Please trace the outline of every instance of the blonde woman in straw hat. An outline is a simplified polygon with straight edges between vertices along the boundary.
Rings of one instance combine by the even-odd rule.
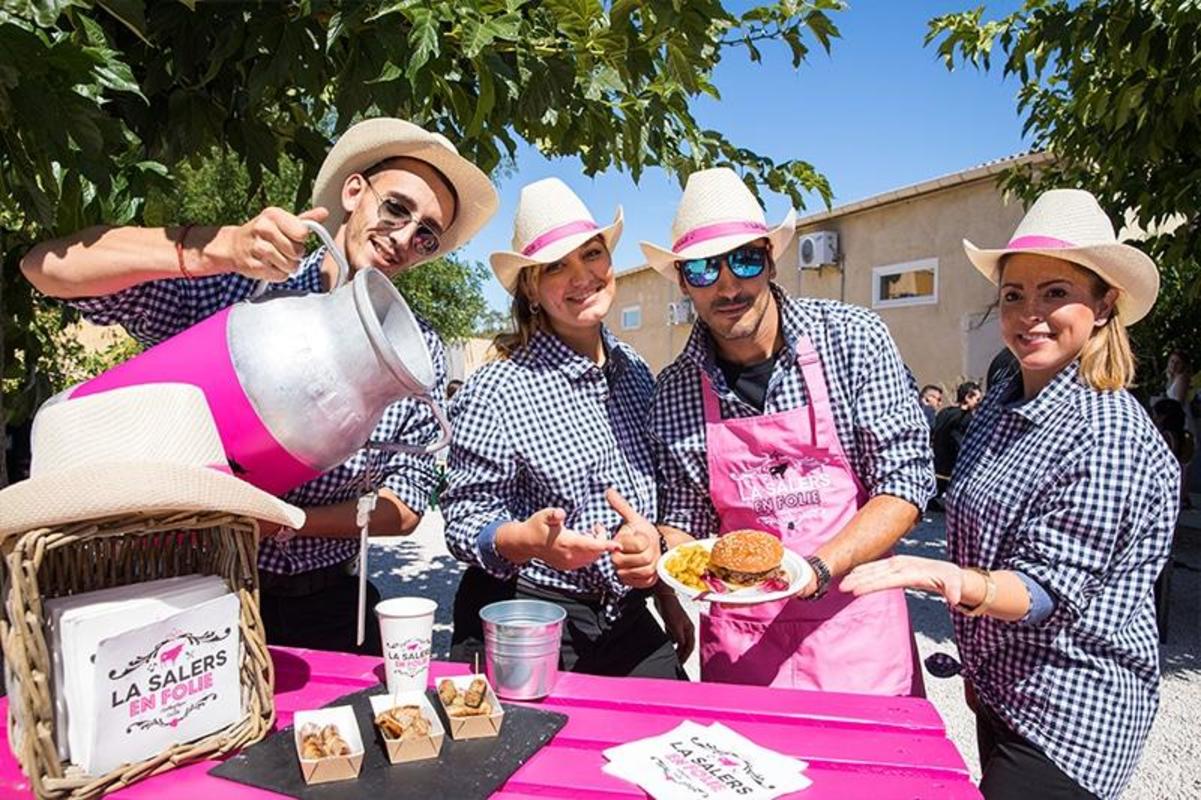
[[[911,527],[934,490],[929,430],[917,400],[917,388],[882,321],[869,311],[833,301],[792,298],[773,282],[776,262],[794,235],[794,213],[772,228],[755,198],[733,171],[719,167],[690,175],[674,221],[671,246],[641,245],[648,262],[690,298],[700,318],[680,356],[659,375],[649,424],[656,451],[660,492],[659,525],[668,544],[749,528],[769,532],[812,564],[814,576],[796,598],[753,606],[714,606],[701,620],[700,651],[703,680],[903,696],[918,690],[905,597],[899,590],[860,600],[826,590],[832,578],[885,553]]]
[[[67,300],[97,324],[120,324],[145,347],[160,342],[236,302],[251,297],[261,280],[273,283],[268,292],[322,292],[333,286],[338,269],[324,246],[306,254],[307,219],[323,223],[354,270],[371,266],[393,275],[448,252],[470,239],[496,211],[497,196],[487,176],[459,155],[447,139],[400,119],[376,118],[351,126],[330,150],[314,182],[312,208],[297,215],[271,207],[241,225],[170,228],[94,228],[37,246],[22,260],[22,271],[41,292]],[[358,551],[356,501],[365,472],[381,481],[380,502],[371,518],[371,530],[378,535],[403,535],[415,530],[439,477],[434,457],[361,450],[344,464],[289,493],[286,499],[308,511],[303,527],[278,527],[261,545],[259,557],[263,618],[270,643],[380,654],[378,629],[367,625],[367,641],[360,649],[355,642],[355,627],[346,623],[357,614],[357,579],[349,572]],[[411,399],[391,404],[370,439],[416,445],[427,443],[436,424],[427,407]],[[446,369],[445,351],[433,328],[419,319],[438,377],[433,396],[442,395]],[[370,601],[378,600],[378,592],[370,586]]]
[[[1126,328],[1148,313],[1158,294],[1158,273],[1153,261],[1136,248],[1118,242],[1109,220],[1092,195],[1080,190],[1052,190],[1038,197],[1006,247],[986,251],[964,241],[969,260],[998,287],[1002,337],[1018,361],[1019,373],[991,388],[963,443],[946,500],[949,561],[903,556],[861,566],[842,581],[841,590],[858,594],[909,587],[941,594],[952,608],[969,701],[975,711],[986,798],[1119,797],[1133,773],[1158,705],[1159,657],[1152,588],[1168,557],[1178,505],[1179,468],[1149,418],[1126,390],[1135,374]]]
[[[467,659],[482,646],[478,610],[489,602],[513,596],[554,602],[566,611],[560,660],[565,669],[593,674],[671,678],[683,677],[681,662],[691,645],[692,630],[686,615],[673,596],[660,597],[660,608],[680,650],[649,613],[644,592],[631,586],[646,584],[646,569],[624,582],[618,573],[624,551],[641,552],[656,509],[653,464],[644,426],[654,379],[644,361],[602,325],[616,291],[611,253],[622,231],[621,210],[609,226],[599,225],[579,198],[561,180],[550,178],[523,187],[514,223],[513,250],[491,254],[491,265],[500,283],[512,294],[515,331],[496,340],[501,356],[472,375],[452,404],[453,437],[449,457],[449,483],[442,497],[447,543],[454,556],[468,565],[456,598],[453,657]]]

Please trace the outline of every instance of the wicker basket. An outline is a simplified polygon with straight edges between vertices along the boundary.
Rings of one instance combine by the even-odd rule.
[[[6,539],[5,612],[0,628],[9,687],[8,741],[39,798],[93,798],[189,762],[218,756],[263,738],[274,723],[273,668],[266,646],[258,602],[257,525],[253,520],[222,512],[184,512],[173,514],[129,515],[32,531]],[[239,723],[194,742],[177,745],[147,760],[100,775],[85,775],[79,767],[61,761],[56,746],[51,660],[43,628],[43,599],[188,574],[221,575],[241,600],[241,635],[244,653],[241,669],[244,716]]]

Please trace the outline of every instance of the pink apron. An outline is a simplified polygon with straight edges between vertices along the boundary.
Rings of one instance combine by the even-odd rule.
[[[764,530],[779,536],[786,547],[805,557],[836,535],[867,500],[867,494],[850,466],[836,432],[822,365],[810,341],[802,336],[797,342],[797,358],[809,396],[809,405],[780,413],[722,420],[718,399],[706,374],[702,374],[710,491],[720,522],[720,533],[745,528]],[[901,590],[883,591],[858,598],[838,591],[836,584],[818,601],[792,599],[754,606],[713,606],[701,621],[701,680],[794,688],[907,696],[914,689],[913,648],[905,597]]]

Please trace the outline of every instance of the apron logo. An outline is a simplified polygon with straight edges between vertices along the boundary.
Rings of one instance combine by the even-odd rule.
[[[833,483],[825,470],[823,461],[817,457],[806,455],[793,458],[774,452],[730,472],[730,478],[736,487],[742,504],[752,509],[765,525],[778,532],[795,529],[802,520],[820,510],[823,502],[822,491]]]

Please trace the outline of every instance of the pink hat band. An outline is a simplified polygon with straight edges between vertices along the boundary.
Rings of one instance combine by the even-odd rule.
[[[521,254],[525,257],[532,257],[534,253],[556,242],[574,234],[599,230],[599,225],[589,220],[578,220],[555,227],[537,237],[521,250]]]
[[[751,221],[738,221],[734,222],[726,222],[703,226],[690,230],[677,239],[671,248],[677,254],[686,247],[716,238],[746,233],[767,233],[769,229],[762,223]]]
[[[1047,236],[1035,235],[1029,235],[1016,238],[1009,242],[1006,249],[1065,249],[1077,247],[1075,243]]]

